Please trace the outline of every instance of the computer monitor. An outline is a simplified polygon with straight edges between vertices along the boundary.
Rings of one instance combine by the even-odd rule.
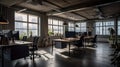
[[[3,35],[6,37],[11,38],[13,36],[12,31],[13,30],[2,30]]]
[[[19,40],[19,31],[12,31],[13,36],[15,40]]]
[[[66,39],[67,38],[72,37],[76,37],[76,32],[72,31],[66,31],[65,34]]]

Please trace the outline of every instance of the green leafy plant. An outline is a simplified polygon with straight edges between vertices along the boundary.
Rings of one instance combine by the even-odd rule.
[[[108,28],[109,33],[110,31],[110,35],[109,39],[114,39],[115,37],[115,30],[112,28]]]
[[[25,34],[27,33],[23,32],[21,33],[19,38],[20,38],[21,41],[23,37],[23,36],[27,35]]]
[[[54,35],[54,34],[49,28],[48,33],[49,36]]]

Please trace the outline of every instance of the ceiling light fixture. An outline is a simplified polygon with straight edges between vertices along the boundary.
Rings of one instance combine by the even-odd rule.
[[[0,5],[1,9],[0,20],[0,24],[8,24],[9,23],[8,20],[5,19],[2,14],[2,5]]]
[[[63,25],[68,25],[68,23],[64,22]]]
[[[79,27],[76,23],[75,27]]]

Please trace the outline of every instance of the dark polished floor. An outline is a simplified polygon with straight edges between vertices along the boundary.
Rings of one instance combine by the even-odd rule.
[[[40,48],[40,53],[42,54],[40,58],[39,57],[35,58],[34,62],[32,59],[31,61],[29,57],[26,59],[20,59],[12,61],[6,61],[5,63],[5,67],[113,67],[110,63],[110,56],[109,56],[111,52],[111,50],[108,43],[98,43],[96,48],[91,48],[91,47],[83,49],[82,51],[82,49],[79,51],[71,51],[71,53],[70,57],[67,51],[69,49],[54,49],[54,53],[52,55],[51,52],[51,47],[44,48]]]

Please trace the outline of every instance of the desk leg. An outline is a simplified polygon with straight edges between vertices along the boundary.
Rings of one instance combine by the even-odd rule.
[[[86,39],[84,39],[84,49],[86,45]]]
[[[33,49],[32,54],[33,54],[32,58],[33,62],[35,57],[34,56],[34,49],[35,51],[34,45],[32,45]]]
[[[69,44],[69,57],[70,55],[70,42]]]
[[[34,60],[34,49],[32,55],[33,53],[33,62]]]
[[[53,40],[52,42],[52,55],[53,53]]]

